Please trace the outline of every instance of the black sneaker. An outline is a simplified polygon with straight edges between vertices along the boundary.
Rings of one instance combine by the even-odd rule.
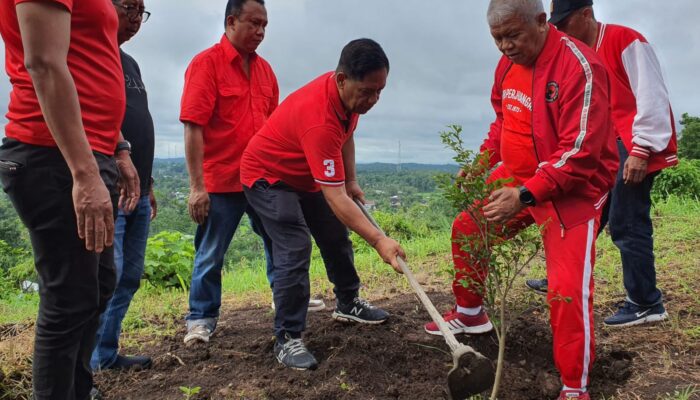
[[[152,365],[152,361],[150,357],[144,356],[127,356],[117,355],[115,362],[107,369],[120,370],[138,370],[149,369]]]
[[[548,280],[546,279],[529,279],[531,280],[526,280],[526,286],[536,292],[536,293],[546,295],[548,292]]]
[[[284,345],[276,341],[274,347],[275,356],[279,362],[287,367],[297,370],[314,370],[317,368],[318,364],[314,357],[305,346],[301,338],[294,339],[285,334],[285,341]]]
[[[345,304],[337,303],[334,311],[331,316],[336,320],[343,322],[356,322],[368,324],[380,324],[384,322],[389,318],[389,314],[385,311],[372,305],[367,301],[356,296],[351,303]]]
[[[618,312],[604,320],[604,325],[611,327],[626,327],[648,323],[659,322],[667,319],[668,315],[662,303],[649,307],[645,307],[639,306],[628,301],[624,301],[619,304]]]

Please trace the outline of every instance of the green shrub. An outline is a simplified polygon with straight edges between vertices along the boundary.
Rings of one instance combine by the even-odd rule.
[[[12,294],[16,294],[20,292],[20,284],[25,281],[37,282],[37,277],[32,256],[30,252],[21,247],[16,247],[9,244],[3,240],[0,240],[0,298],[5,298]]]
[[[677,167],[664,169],[655,179],[652,194],[652,199],[656,202],[665,199],[672,194],[682,198],[695,199],[700,199],[700,160],[695,160],[681,159]]]
[[[195,251],[193,243],[193,237],[176,231],[163,231],[148,240],[143,278],[155,287],[164,288],[180,288],[184,290],[189,289]]]

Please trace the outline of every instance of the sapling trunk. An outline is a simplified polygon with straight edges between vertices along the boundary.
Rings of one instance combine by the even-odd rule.
[[[498,343],[499,349],[497,359],[497,364],[494,383],[491,394],[490,400],[497,400],[497,397],[502,379],[506,343],[507,327],[505,323],[506,311],[506,303],[502,302],[499,308],[500,318],[501,322],[497,328]]]
[[[450,131],[441,134],[444,143],[458,154],[453,159],[458,162],[463,172],[455,178],[444,178],[441,186],[447,199],[460,211],[465,211],[476,227],[475,232],[468,236],[457,239],[463,251],[469,255],[472,265],[479,267],[477,280],[469,276],[460,283],[481,294],[485,307],[495,312],[497,316],[493,321],[498,340],[498,354],[496,362],[496,372],[490,400],[496,400],[503,379],[507,334],[510,321],[523,311],[510,301],[509,295],[517,277],[531,262],[541,247],[541,240],[536,230],[526,229],[516,232],[507,232],[503,226],[490,223],[483,214],[483,207],[492,192],[510,183],[513,179],[490,181],[488,177],[489,153],[478,154],[463,148],[460,126],[452,125]]]

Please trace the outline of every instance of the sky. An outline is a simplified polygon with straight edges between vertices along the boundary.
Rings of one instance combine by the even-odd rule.
[[[386,87],[378,104],[367,114],[361,117],[355,138],[358,163],[379,162],[397,163],[400,157],[402,162],[450,164],[452,155],[440,142],[439,132],[452,123],[463,125],[466,145],[477,149],[494,117],[489,99],[494,69],[500,55],[491,38],[486,20],[487,0],[266,0],[269,22],[265,40],[257,52],[273,66],[280,85],[281,99],[322,73],[335,69],[342,47],[353,38],[368,37],[381,43],[390,60],[391,69]],[[140,64],[156,129],[156,158],[183,157],[183,128],[178,119],[184,72],[193,56],[219,41],[223,32],[225,0],[145,0],[146,7],[153,15],[133,39],[121,47]],[[599,21],[630,26],[645,35],[655,48],[665,72],[673,106],[677,119],[685,112],[700,116],[700,29],[693,29],[699,22],[700,0],[596,0],[594,8]],[[6,112],[10,89],[9,81],[5,74],[0,81],[0,115]],[[0,62],[4,62],[4,47],[0,41]],[[6,121],[0,116],[0,129]],[[545,9],[549,10],[549,0],[545,0]]]

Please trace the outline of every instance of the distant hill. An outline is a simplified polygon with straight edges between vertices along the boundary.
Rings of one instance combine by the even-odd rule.
[[[456,172],[458,168],[456,164],[430,164],[406,163],[401,165],[401,171],[434,171],[451,173]],[[397,165],[393,163],[367,163],[363,164],[358,164],[357,167],[358,172],[393,172],[397,171]],[[185,160],[184,158],[156,158],[154,162],[155,166],[176,165],[180,164],[184,166]]]

